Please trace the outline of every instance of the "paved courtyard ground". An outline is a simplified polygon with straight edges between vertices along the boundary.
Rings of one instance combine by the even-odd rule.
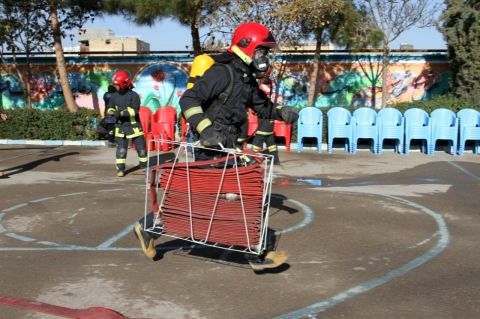
[[[275,271],[254,273],[239,254],[214,248],[193,247],[185,241],[163,238],[158,241],[159,258],[153,262],[142,254],[131,231],[132,224],[144,213],[145,189],[142,176],[129,173],[123,178],[115,177],[113,147],[57,147],[0,145],[0,169],[5,173],[0,182],[0,294],[79,309],[97,306],[113,309],[130,318],[206,318],[210,319],[237,318],[382,318],[480,318],[480,255],[478,245],[480,241],[480,157],[470,151],[460,158],[439,150],[431,157],[416,151],[407,156],[387,151],[378,156],[363,149],[354,156],[336,148],[333,154],[306,151],[302,153],[280,151],[281,166],[275,167],[270,226],[280,235],[276,247],[289,253],[288,264]],[[0,319],[48,319],[57,317],[0,306]],[[136,162],[136,155],[130,150],[127,164],[132,168]]]

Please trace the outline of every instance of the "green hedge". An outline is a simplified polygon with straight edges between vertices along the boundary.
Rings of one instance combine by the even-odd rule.
[[[98,138],[95,129],[95,125],[99,117],[99,112],[86,109],[79,109],[77,113],[72,113],[66,110],[13,109],[7,111],[8,117],[8,121],[0,121],[0,139],[29,139],[52,140],[94,140]]]
[[[99,120],[99,112],[81,108],[77,113],[71,113],[65,110],[12,109],[7,111],[9,117],[7,121],[0,121],[0,139],[30,139],[53,140],[95,140],[99,138],[95,131],[95,125]],[[420,108],[429,113],[435,109],[440,108],[445,108],[450,109],[456,112],[464,108],[473,108],[480,111],[480,102],[476,105],[469,104],[468,101],[455,98],[451,96],[439,96],[429,100],[418,101],[407,103],[396,104],[391,106],[403,112],[410,108]],[[322,108],[324,120],[323,122],[324,142],[326,142],[327,132],[327,113],[330,108]],[[296,142],[297,134],[297,127],[295,123],[292,127],[292,142]],[[356,109],[353,108],[347,108],[352,112]]]

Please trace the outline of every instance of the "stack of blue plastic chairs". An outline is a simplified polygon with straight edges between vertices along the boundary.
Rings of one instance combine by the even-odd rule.
[[[371,140],[370,144],[370,148],[373,153],[378,153],[378,135],[377,114],[375,110],[371,108],[366,107],[362,107],[357,109],[353,112],[354,123],[353,134],[352,153],[356,153],[359,138]]]
[[[297,148],[300,153],[303,149],[303,139],[309,137],[316,138],[317,146],[317,152],[321,152],[322,137],[323,123],[323,115],[321,110],[317,108],[313,107],[307,107],[302,109],[299,113],[297,136]]]
[[[404,118],[401,112],[394,108],[384,108],[379,111],[377,116],[378,130],[379,135],[378,140],[378,153],[382,153],[385,139],[390,139],[395,140],[395,149],[398,153],[402,154],[404,151],[404,143],[405,123]]]
[[[459,120],[459,135],[458,154],[463,156],[467,140],[470,140],[474,142],[473,152],[480,155],[480,112],[473,109],[463,109],[457,112],[457,117]]]
[[[448,109],[443,108],[439,108],[431,112],[430,119],[431,117],[431,142],[430,147],[429,154],[433,154],[435,152],[436,144],[437,140],[445,140],[449,141],[450,147],[450,154],[455,155],[457,151],[458,131],[458,119],[455,113]]]
[[[421,140],[422,144],[421,150],[425,153],[429,153],[430,149],[431,141],[431,123],[429,114],[425,111],[421,109],[417,108],[411,108],[404,112],[405,124],[405,154],[409,154],[412,140]]]
[[[372,152],[379,153],[383,152],[385,140],[389,139],[395,141],[395,152],[409,154],[411,146],[413,140],[419,140],[421,144],[421,151],[430,155],[434,154],[438,140],[444,140],[449,142],[450,151],[452,155],[458,154],[463,155],[468,141],[474,142],[473,153],[480,154],[480,112],[473,109],[463,109],[456,113],[446,108],[437,108],[429,114],[425,110],[418,108],[407,109],[403,114],[395,108],[384,108],[377,112],[370,108],[362,107],[351,113],[348,109],[341,107],[334,107],[327,112],[328,144],[328,152],[332,153],[334,139],[343,139],[346,151],[356,154],[358,139],[369,139]],[[298,125],[298,152],[303,150],[303,137],[315,137],[317,141],[317,152],[321,151],[322,129],[322,113],[318,108],[308,107],[301,110]]]
[[[353,141],[354,137],[353,132],[354,120],[352,114],[347,109],[340,107],[334,107],[327,112],[328,124],[328,141],[327,145],[328,153],[332,153],[333,149],[333,142],[335,138],[339,138],[344,139],[345,150],[353,153]]]

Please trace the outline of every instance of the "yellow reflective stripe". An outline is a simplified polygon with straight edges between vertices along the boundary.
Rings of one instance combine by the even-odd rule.
[[[237,138],[237,142],[240,143],[244,142],[246,139],[244,138]]]
[[[196,127],[196,129],[198,133],[202,133],[203,131],[203,130],[212,125],[212,123],[209,118],[204,118],[204,119],[200,121]]]
[[[256,135],[260,135],[265,136],[271,135],[275,132],[271,131],[270,132],[262,131],[258,131],[258,129],[255,133]]]
[[[116,164],[125,164],[126,163],[126,159],[124,158],[125,159],[121,159],[117,158],[116,160]]]
[[[283,105],[278,105],[277,104],[276,109],[282,109],[283,107]]]
[[[231,49],[236,55],[240,57],[240,59],[248,65],[252,63],[252,59],[247,55],[239,48],[236,46],[232,46]]]
[[[139,162],[143,163],[147,162],[148,158],[146,157],[139,157]]]
[[[143,135],[143,134],[142,130],[141,132],[139,128],[133,128],[133,132],[135,133],[125,136],[128,138],[132,138]]]
[[[135,110],[131,107],[127,107],[127,110],[130,116],[130,122],[131,124],[135,124],[136,123],[135,118]]]
[[[272,145],[267,148],[268,150],[268,151],[272,152],[273,151],[277,151],[277,146],[276,145]]]
[[[201,106],[194,106],[184,111],[184,116],[187,120],[194,115],[199,114],[203,114],[203,110]]]
[[[261,148],[259,146],[253,145],[252,146],[252,151],[256,152],[260,151]]]
[[[115,106],[116,107],[112,107],[108,108],[106,112],[108,113],[109,112],[115,112],[117,107]]]
[[[124,137],[124,133],[121,133],[119,127],[115,128],[115,136],[118,137]]]

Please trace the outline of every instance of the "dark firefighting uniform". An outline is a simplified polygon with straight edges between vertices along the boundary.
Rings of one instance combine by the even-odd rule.
[[[270,100],[259,90],[257,82],[250,67],[233,54],[224,53],[213,57],[216,63],[207,70],[204,75],[196,80],[193,88],[186,90],[180,100],[180,105],[183,115],[190,124],[194,131],[201,133],[206,128],[211,126],[224,137],[224,147],[233,148],[243,143],[247,139],[248,125],[247,107],[252,108],[260,119],[281,119],[276,113]],[[222,99],[222,95],[227,89],[229,85],[232,85],[230,94],[226,99],[225,103],[218,103]],[[232,78],[231,71],[233,75],[233,84],[230,83]]]
[[[147,163],[147,158],[146,145],[139,116],[140,100],[139,95],[135,92],[129,89],[125,89],[113,93],[110,98],[107,109],[107,113],[113,113],[117,118],[115,130],[115,140],[117,145],[116,154],[116,167],[118,171],[124,171],[129,141],[133,140],[138,156],[140,167],[145,168]]]
[[[267,148],[266,149],[268,153],[274,156],[274,163],[279,165],[278,151],[274,136],[274,120],[270,119],[258,119],[258,127],[255,133],[252,144],[252,151],[259,152],[263,150],[263,144],[265,143]]]
[[[280,164],[277,146],[275,142],[274,131],[274,120],[270,119],[258,119],[258,125],[257,129],[254,134],[254,138],[252,144],[252,151],[259,152],[263,150],[264,142],[266,145],[266,151],[270,154],[274,156],[274,164]],[[266,97],[270,99],[271,90],[272,88],[271,81],[269,77],[261,78],[259,87],[262,93],[266,95]]]

